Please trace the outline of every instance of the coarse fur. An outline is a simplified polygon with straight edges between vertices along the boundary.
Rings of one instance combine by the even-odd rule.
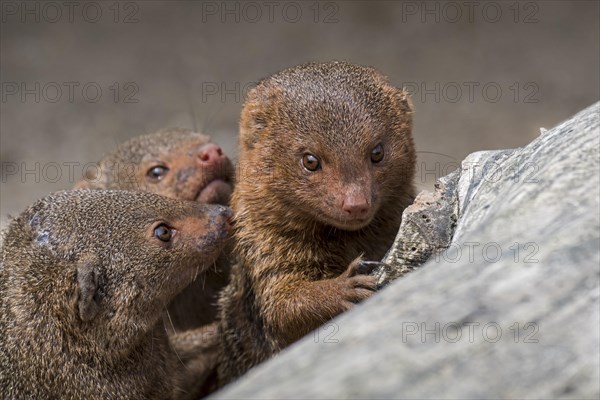
[[[231,282],[220,298],[220,326],[219,385],[226,384],[312,330],[371,295],[375,289],[375,278],[364,273],[362,260],[380,260],[392,243],[399,227],[404,209],[415,197],[414,178],[416,157],[412,135],[412,110],[407,92],[392,86],[374,69],[343,62],[319,63],[311,63],[287,69],[261,81],[248,95],[241,114],[238,175],[232,199],[237,262],[232,271]],[[311,172],[303,164],[303,156],[314,155],[320,162],[320,169]],[[384,153],[383,159],[375,162],[370,157],[379,143]]]
[[[131,398],[164,399],[173,397],[176,389],[174,376],[181,363],[170,347],[161,316],[166,305],[201,272],[210,267],[224,246],[228,234],[231,211],[225,207],[169,199],[155,194],[123,191],[72,190],[56,193],[38,201],[10,222],[3,235],[0,263],[0,384],[3,399],[120,399]],[[170,239],[157,237],[158,225],[169,227]]]
[[[233,164],[218,146],[212,143],[209,136],[183,128],[170,128],[155,133],[134,137],[119,145],[117,149],[105,155],[97,165],[97,169],[89,169],[92,174],[76,184],[76,188],[112,189],[150,192],[177,199],[224,205],[228,205],[233,187]],[[171,333],[181,332],[211,323],[216,320],[218,295],[228,282],[229,274],[229,262],[226,251],[209,271],[196,277],[196,281],[177,296],[168,308],[168,312],[165,316],[165,323]],[[157,180],[148,173],[155,167],[165,168],[167,172]]]

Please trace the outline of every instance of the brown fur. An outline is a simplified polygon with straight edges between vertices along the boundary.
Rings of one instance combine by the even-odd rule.
[[[407,93],[390,85],[375,69],[339,62],[307,64],[285,70],[262,81],[249,94],[242,112],[240,126],[240,167],[232,201],[235,217],[234,233],[239,260],[233,269],[231,281],[220,299],[222,347],[219,364],[219,384],[227,383],[317,327],[371,295],[375,289],[375,278],[364,274],[361,258],[379,261],[392,243],[400,223],[403,209],[413,201],[415,192],[413,182],[416,158],[412,136],[412,112]],[[368,208],[362,218],[350,217],[343,205],[366,200]],[[318,156],[322,164],[322,170],[310,172],[303,167],[302,158],[307,152]],[[380,142],[385,151],[383,160],[375,165],[371,160],[371,151]]]
[[[98,164],[98,173],[77,183],[77,188],[112,189],[152,192],[171,198],[217,204],[228,205],[233,186],[233,167],[230,160],[223,154],[219,147],[211,143],[209,136],[187,129],[173,128],[133,138],[123,143],[114,151],[106,155]],[[165,321],[172,333],[199,327],[215,321],[217,314],[216,304],[219,293],[228,282],[229,266],[227,255],[222,255],[214,267],[205,274],[199,274],[197,281],[184,290],[169,306]],[[155,166],[167,167],[169,171],[160,180],[152,179],[147,173]],[[212,146],[213,152],[218,151],[220,155],[207,161],[200,158],[208,146]]]
[[[179,332],[170,336],[170,340],[171,344],[179,356],[179,358],[185,367],[176,375],[176,398],[179,400],[196,399],[204,397],[217,389],[217,373],[216,369],[218,357],[218,327],[216,322],[196,329]]]
[[[162,311],[175,295],[212,264],[224,245],[227,236],[230,211],[223,206],[210,206],[164,198],[155,194],[120,191],[77,190],[56,193],[38,201],[10,223],[3,235],[0,264],[0,383],[2,396],[11,399],[40,398],[82,399],[171,398],[175,391],[174,375],[181,366],[176,354],[171,350],[161,318]],[[155,227],[163,223],[176,230],[169,242],[160,241],[154,234]]]

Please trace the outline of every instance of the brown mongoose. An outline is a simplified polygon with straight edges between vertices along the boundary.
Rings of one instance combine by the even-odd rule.
[[[105,155],[98,165],[95,175],[90,176],[76,184],[77,188],[111,189],[146,191],[177,199],[228,205],[233,187],[233,164],[218,145],[211,143],[209,136],[188,129],[172,128],[154,133],[135,137],[119,145],[116,150]],[[165,323],[172,333],[198,327],[216,320],[218,294],[228,282],[229,266],[227,255],[222,255],[218,260],[214,268],[198,276],[196,281],[179,294],[169,306]]]
[[[413,185],[416,157],[412,136],[412,109],[406,92],[392,86],[376,70],[343,62],[311,63],[287,69],[261,81],[248,95],[241,114],[240,127],[238,176],[232,198],[237,261],[232,270],[231,281],[220,298],[220,333],[221,347],[218,366],[219,384],[223,385],[358,302],[370,296],[375,289],[375,278],[366,274],[366,260],[380,260],[392,243],[401,221],[402,210],[414,200],[415,190]]]
[[[231,162],[219,146],[211,142],[209,136],[188,129],[172,128],[154,133],[135,137],[119,145],[116,150],[105,155],[99,163],[97,169],[89,169],[90,175],[76,184],[76,188],[138,190],[156,193],[168,197],[184,200],[195,200],[205,203],[228,204],[232,189],[233,167]]]
[[[224,246],[228,233],[231,210],[226,207],[169,199],[155,194],[124,191],[73,190],[55,193],[37,202],[10,223],[3,235],[0,263],[0,386],[3,399],[138,399],[173,398],[175,391],[175,375],[181,363],[171,348],[160,316],[168,302],[194,279],[195,275],[210,267]]]

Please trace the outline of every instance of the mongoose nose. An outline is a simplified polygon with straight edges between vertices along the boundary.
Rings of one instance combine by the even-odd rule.
[[[234,214],[232,209],[226,206],[214,204],[204,205],[206,204],[198,204],[198,208],[200,212],[204,214],[208,213],[208,219],[210,222],[210,224],[224,225],[225,230],[229,230],[233,226]]]
[[[198,155],[198,159],[200,163],[207,164],[213,164],[225,159],[227,159],[223,152],[221,148],[217,145],[212,143],[208,143],[200,148]]]
[[[233,210],[230,208],[226,206],[218,205],[216,205],[214,206],[217,212],[227,218],[230,219],[233,217]]]
[[[369,205],[367,200],[364,196],[358,195],[350,195],[345,198],[342,203],[342,208],[345,213],[348,217],[357,218],[361,218],[365,217],[368,213],[369,209]]]

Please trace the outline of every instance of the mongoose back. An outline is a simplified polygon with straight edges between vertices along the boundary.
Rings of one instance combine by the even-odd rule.
[[[415,193],[413,183],[416,159],[412,135],[412,112],[407,93],[390,85],[385,78],[373,69],[342,62],[311,63],[287,69],[261,81],[248,95],[241,114],[238,176],[232,199],[237,263],[232,271],[231,282],[220,299],[221,348],[219,366],[219,384],[223,385],[358,302],[370,296],[375,289],[375,278],[366,274],[364,260],[379,260],[392,243],[399,226],[403,209],[413,201]]]
[[[153,194],[123,191],[72,190],[56,193],[38,201],[10,223],[3,234],[0,264],[0,381],[2,397],[8,399],[48,398],[84,399],[171,398],[175,390],[173,373],[181,363],[170,349],[161,316],[167,304],[200,273],[213,263],[226,241],[231,213],[227,207],[174,200]]]
[[[95,174],[77,183],[77,188],[112,189],[153,192],[171,198],[223,205],[228,205],[233,187],[233,167],[231,162],[219,146],[211,142],[209,136],[188,129],[172,128],[154,133],[135,137],[119,145],[117,149],[105,155],[99,163]],[[198,276],[197,280],[176,297],[168,309],[167,326],[172,326],[172,331],[176,332],[198,327],[216,320],[218,294],[228,282],[229,272],[229,263],[225,254],[216,262],[216,267]]]

